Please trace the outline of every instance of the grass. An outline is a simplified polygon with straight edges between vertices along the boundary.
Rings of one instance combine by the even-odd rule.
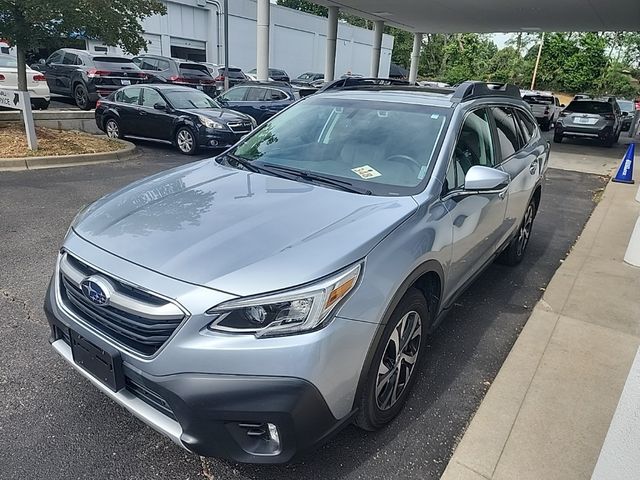
[[[122,144],[114,140],[76,131],[57,130],[43,127],[36,127],[36,134],[38,142],[38,149],[34,151],[28,149],[24,126],[20,123],[0,123],[0,159],[7,158],[38,156],[53,156],[109,152],[118,150],[122,148]]]

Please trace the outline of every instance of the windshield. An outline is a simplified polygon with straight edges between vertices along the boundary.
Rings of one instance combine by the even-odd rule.
[[[612,113],[613,107],[610,103],[606,102],[592,101],[586,101],[582,100],[580,101],[573,101],[567,106],[566,110],[577,113],[596,114],[603,114]]]
[[[351,184],[368,190],[377,195],[409,195],[419,192],[418,187],[427,177],[447,120],[447,109],[436,107],[376,101],[368,101],[332,98],[313,98],[309,97],[271,120],[235,148],[234,155],[257,165],[286,167],[313,174],[319,174],[347,181]]]
[[[17,67],[17,63],[15,57],[6,56],[4,55],[0,55],[0,67],[8,67],[15,68]]]
[[[626,100],[618,100],[618,103],[622,111],[630,112],[634,112],[635,108],[635,106],[634,102]]]
[[[171,106],[177,109],[191,109],[214,108],[220,108],[214,100],[204,93],[197,90],[187,89],[189,90],[176,90],[162,91]]]

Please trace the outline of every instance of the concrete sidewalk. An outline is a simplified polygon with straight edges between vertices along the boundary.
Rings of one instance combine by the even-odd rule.
[[[590,479],[640,342],[640,270],[623,262],[630,236],[640,212],[640,204],[633,199],[639,186],[610,183],[580,238],[548,286],[542,299],[537,305],[458,446],[443,476],[443,480],[557,480]],[[636,165],[634,178],[639,178],[640,167]]]

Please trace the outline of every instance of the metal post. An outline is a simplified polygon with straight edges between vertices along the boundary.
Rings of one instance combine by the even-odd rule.
[[[229,88],[229,70],[230,66],[229,57],[229,36],[228,21],[229,17],[228,6],[228,0],[224,0],[223,6],[224,10],[224,16],[223,20],[224,26],[224,57],[225,61],[224,84],[224,91],[226,92]]]
[[[339,10],[338,6],[328,6],[328,13],[327,36],[325,71],[324,76],[324,80],[328,82],[334,80],[335,76],[336,47],[337,43],[338,16]]]
[[[23,107],[23,116],[28,147],[31,150],[37,150],[38,145],[35,128],[35,124],[32,112],[29,92],[22,91],[18,91],[19,100]]]
[[[409,78],[409,84],[415,84],[417,79],[420,54],[420,50],[422,45],[423,37],[423,33],[414,33],[414,39],[412,52],[411,56],[411,60]]]
[[[544,42],[545,32],[543,32],[541,38],[538,51],[536,60],[534,68],[530,90],[534,90],[535,86],[538,68]]]
[[[269,77],[268,69],[269,67],[269,38],[270,16],[270,0],[257,0],[257,75],[258,81],[267,81]]]
[[[379,69],[381,53],[382,42],[384,26],[384,21],[374,21],[374,39],[372,51],[371,66],[371,77],[378,77],[379,73]]]

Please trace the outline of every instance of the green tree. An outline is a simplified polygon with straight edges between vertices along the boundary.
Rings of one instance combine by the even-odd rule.
[[[146,48],[146,42],[142,37],[143,29],[139,22],[143,18],[156,14],[166,14],[166,8],[159,0],[0,0],[0,36],[16,48],[18,64],[18,90],[26,91],[27,84],[25,58],[26,50],[46,43],[51,39],[58,39],[62,37],[81,36],[88,38],[99,38],[109,45],[120,46],[129,52],[137,52]]]
[[[445,48],[445,52],[448,56],[448,62],[443,76],[445,81],[452,84],[456,84],[466,80],[487,80],[490,76],[490,67],[492,59],[498,51],[497,47],[490,39],[487,35],[475,34],[471,33],[469,34],[459,34],[449,41]]]

